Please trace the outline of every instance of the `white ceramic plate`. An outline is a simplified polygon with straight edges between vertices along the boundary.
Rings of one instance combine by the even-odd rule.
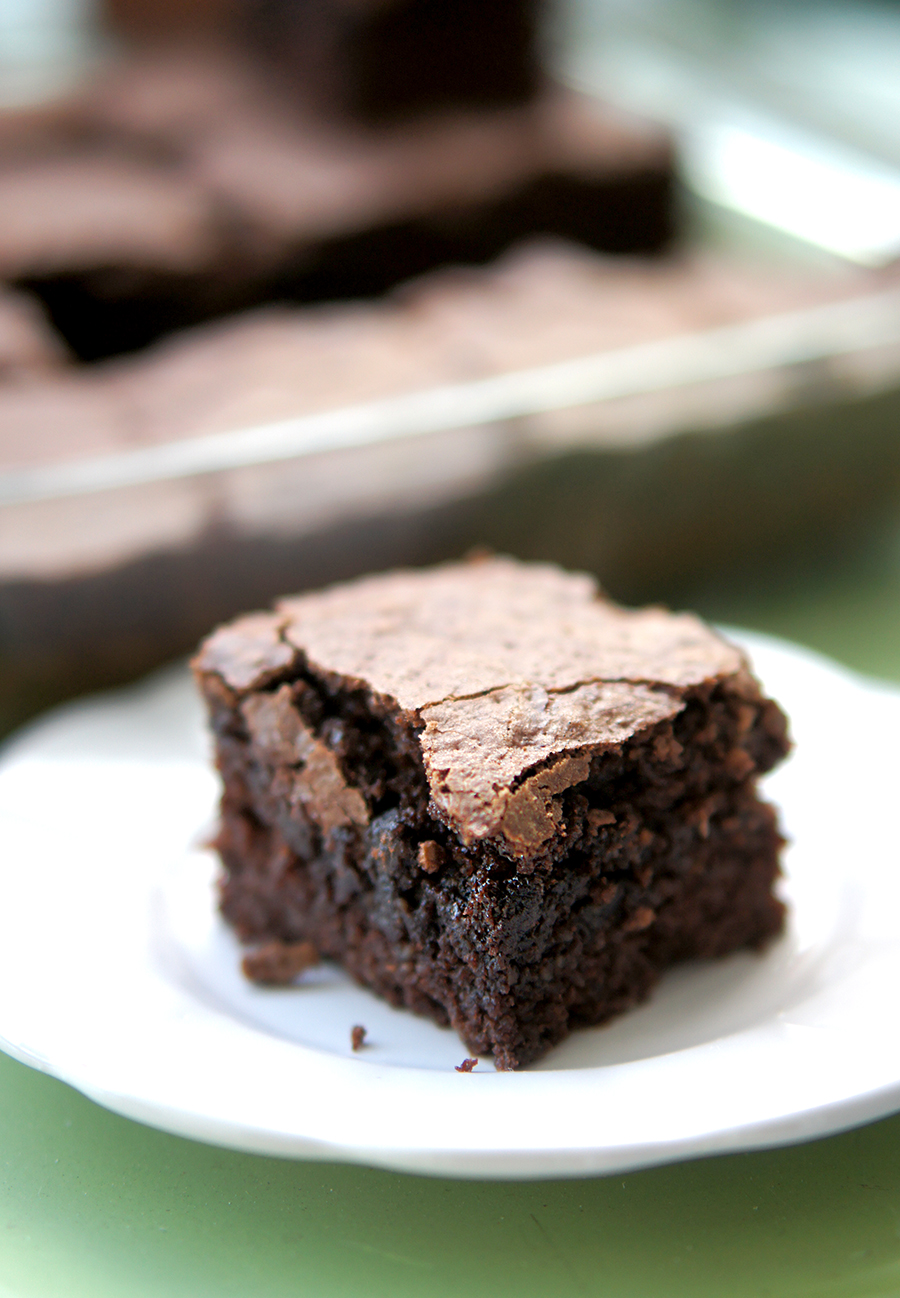
[[[0,769],[0,1047],[67,1082],[113,1110],[177,1133],[238,1148],[295,1157],[342,1159],[441,1175],[528,1177],[610,1172],[713,1152],[792,1142],[851,1126],[900,1108],[900,1040],[895,1021],[896,986],[900,985],[900,839],[895,830],[900,754],[900,692],[865,682],[810,653],[755,636],[742,636],[767,687],[791,713],[796,755],[766,782],[792,841],[785,860],[790,931],[762,956],[747,954],[670,972],[649,1003],[605,1028],[578,1031],[531,1070],[504,1075],[483,1063],[469,1076],[453,1070],[467,1052],[453,1033],[387,1006],[331,968],[318,969],[298,988],[268,991],[248,986],[237,973],[238,949],[214,910],[214,862],[201,845],[212,824],[216,794],[198,705],[183,669],[160,674],[137,688],[66,707],[31,728],[8,748]],[[350,1049],[350,1027],[364,1024],[371,1044],[355,1056]]]

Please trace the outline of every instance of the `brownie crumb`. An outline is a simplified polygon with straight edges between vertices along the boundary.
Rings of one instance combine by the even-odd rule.
[[[606,809],[591,809],[588,813],[588,821],[592,829],[596,829],[604,826],[611,825],[616,823],[616,817],[612,812]]]
[[[635,912],[622,926],[624,932],[640,932],[647,928],[653,923],[656,918],[655,910],[647,906],[640,906]]]
[[[465,553],[462,561],[469,564],[480,564],[489,562],[495,555],[495,551],[490,547],[484,544],[479,543],[469,548]]]
[[[287,943],[273,940],[246,954],[242,961],[242,969],[246,977],[257,984],[273,986],[287,985],[307,969],[319,963],[319,954],[315,946],[310,942]]]
[[[364,1045],[367,1032],[365,1027],[360,1025],[354,1025],[351,1029],[350,1037],[352,1050],[359,1051]]]
[[[455,1071],[462,1073],[471,1073],[479,1061],[477,1058],[465,1058],[460,1065],[455,1066]]]
[[[430,840],[421,842],[418,849],[418,864],[422,871],[428,874],[434,874],[439,870],[445,859],[445,853],[437,842]]]

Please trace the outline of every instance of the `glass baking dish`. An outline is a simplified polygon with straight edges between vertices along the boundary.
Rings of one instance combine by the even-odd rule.
[[[683,199],[692,242],[716,246],[726,257],[750,251],[775,266],[811,268],[836,290],[814,305],[615,345],[437,387],[426,382],[355,404],[331,403],[272,421],[234,419],[212,429],[92,453],[7,456],[0,428],[0,730],[47,703],[88,688],[129,679],[189,649],[213,623],[284,593],[379,567],[448,559],[478,544],[594,570],[619,599],[680,601],[703,578],[778,562],[794,551],[892,512],[900,499],[900,287],[892,268],[861,271],[849,290],[833,253],[697,190]],[[598,44],[572,37],[559,58],[565,74],[585,84],[599,65]],[[643,48],[659,52],[662,37],[641,8],[630,11],[629,41],[641,16]],[[635,81],[606,71],[605,90],[635,103]],[[687,148],[691,128],[657,103]],[[766,98],[748,73],[742,83],[759,103]],[[585,21],[595,7],[585,3],[570,12]]]

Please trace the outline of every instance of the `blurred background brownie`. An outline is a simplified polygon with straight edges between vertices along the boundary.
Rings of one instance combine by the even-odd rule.
[[[694,254],[697,210],[678,188],[671,133],[561,85],[566,67],[543,42],[544,13],[530,2],[352,3],[106,0],[109,40],[78,87],[0,113],[0,337],[0,729],[66,693],[132,677],[190,646],[211,623],[272,596],[379,566],[440,560],[477,543],[595,570],[621,599],[673,599],[702,576],[775,554],[883,508],[900,493],[895,443],[898,348],[874,328],[872,345],[823,347],[810,323],[811,358],[759,362],[706,335],[718,326],[758,320],[764,337],[771,314],[859,300],[859,321],[885,320],[874,298],[886,275],[776,256],[758,241],[754,260]],[[649,363],[627,393],[574,405],[558,404],[402,439],[388,430],[367,445],[307,448],[274,463],[256,455],[275,423],[328,415],[344,437],[339,408],[511,375],[591,354],[613,373],[617,349],[685,339],[719,376],[689,383],[670,365],[666,382]],[[241,464],[184,469],[204,437],[244,436]],[[111,473],[134,451],[150,474],[101,491],[89,460],[107,456]],[[428,42],[439,44],[447,78],[422,99]],[[477,38],[470,81],[460,80],[465,33]],[[302,58],[317,60],[321,75],[300,86]],[[497,57],[501,26],[521,34]],[[49,492],[31,479],[49,469],[58,476]]]
[[[0,421],[9,434],[0,465],[39,465],[109,449],[122,450],[240,429],[444,385],[464,382],[852,297],[868,288],[868,277],[850,272],[826,281],[807,273],[768,272],[757,264],[706,254],[683,255],[662,260],[602,257],[574,244],[556,240],[535,240],[518,246],[487,267],[449,267],[408,282],[378,301],[297,306],[271,305],[178,333],[133,356],[92,365],[59,367],[44,383],[0,390]],[[710,419],[723,416],[726,396],[720,388]],[[573,412],[558,412],[570,424]]]
[[[524,102],[536,93],[541,83],[540,28],[545,6],[538,0],[394,0],[258,0],[244,7],[259,44],[306,97],[368,122],[454,106],[483,107]]]
[[[673,154],[666,133],[571,92],[549,90],[525,106],[448,112],[371,131],[312,115],[272,89],[260,68],[244,59],[208,50],[204,56],[177,51],[147,54],[114,68],[80,97],[60,106],[58,128],[27,154],[0,140],[0,275],[37,293],[76,355],[88,360],[137,348],[174,329],[264,301],[350,298],[380,293],[411,276],[447,262],[483,262],[530,233],[550,233],[577,239],[601,251],[650,252],[665,246],[673,232]]]
[[[105,28],[119,37],[135,43],[181,40],[199,37],[229,37],[240,27],[241,0],[101,0],[100,15]]]
[[[809,369],[758,367],[707,382],[647,389],[627,397],[405,438],[385,435],[365,444],[181,475],[177,455],[242,430],[251,453],[273,425],[346,408],[638,346],[693,336],[700,351],[722,348],[707,331],[843,300],[867,303],[872,277],[856,271],[828,278],[705,254],[658,259],[604,258],[576,246],[543,240],[514,250],[488,268],[449,268],[413,281],[381,301],[296,307],[273,305],[172,336],[140,354],[90,365],[64,364],[43,378],[0,386],[0,424],[5,430],[0,490],[20,475],[134,451],[175,457],[174,468],[113,490],[69,489],[12,497],[0,511],[0,713],[20,717],[39,700],[131,676],[191,647],[207,627],[286,589],[302,589],[374,567],[454,557],[479,540],[514,553],[590,566],[623,599],[679,592],[688,579],[801,543],[803,537],[892,498],[899,487],[894,455],[896,350]],[[789,507],[780,505],[784,480],[812,455],[817,471],[795,479]]]
[[[370,122],[452,107],[483,107],[524,102],[535,94],[543,79],[542,27],[548,6],[541,0],[345,0],[152,0],[105,0],[102,13],[112,31],[134,42],[158,44],[165,41],[205,38],[248,44],[265,57],[293,96],[330,116],[343,115]]]
[[[46,319],[38,301],[28,295],[13,291],[0,284],[0,385],[7,381],[35,375],[42,375],[63,363],[66,358],[66,349]]]

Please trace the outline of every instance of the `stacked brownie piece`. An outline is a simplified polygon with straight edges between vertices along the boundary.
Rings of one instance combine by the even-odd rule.
[[[394,572],[280,602],[274,612],[249,615],[211,635],[194,665],[211,714],[224,790],[218,848],[225,866],[222,909],[244,942],[310,942],[388,1000],[453,1026],[474,1054],[492,1053],[498,1068],[515,1068],[538,1058],[577,1024],[599,1023],[642,1000],[667,965],[761,945],[781,929],[784,908],[773,895],[780,838],[772,809],[757,797],[756,779],[787,751],[784,717],[761,693],[742,654],[690,615],[625,610],[598,596],[592,579],[547,566],[489,559],[428,570]]]
[[[493,91],[465,89],[463,49],[469,27],[464,0],[160,0],[106,0],[122,31],[142,34],[64,101],[0,114],[0,472],[24,470],[228,431],[546,363],[867,290],[863,282],[797,279],[692,259],[597,257],[595,250],[653,252],[665,245],[672,223],[672,150],[667,134],[532,76],[536,44],[509,39],[510,24],[530,33],[540,25],[531,0],[479,3],[479,22],[499,24],[484,38],[479,75],[498,74]],[[522,460],[576,443],[608,446],[612,423],[632,441],[700,423],[715,427],[778,405],[781,383],[754,376],[741,389],[652,399],[534,416],[526,429],[495,426],[348,453],[6,506],[0,510],[0,730],[41,703],[137,674],[190,646],[206,626],[284,590],[350,575],[364,564],[434,561],[483,538],[616,573],[618,555],[664,582],[667,557],[654,552],[622,491],[599,525],[584,472],[576,468],[581,504],[552,507],[525,482],[526,507],[495,507],[492,493]],[[370,62],[406,13],[402,29],[421,43],[439,40],[457,82],[407,114],[349,97],[349,66]],[[320,87],[304,95],[287,65],[315,27],[331,61]],[[410,103],[420,49],[393,69],[398,98]],[[742,511],[770,535],[766,503]],[[880,485],[885,476],[869,454],[855,458]],[[516,534],[502,526],[514,514],[530,520]],[[678,539],[702,538],[705,530],[693,522]],[[186,22],[195,45],[173,39]],[[569,238],[527,243],[540,232]]]
[[[522,103],[534,96],[544,80],[541,54],[546,5],[543,0],[102,0],[102,16],[116,34],[138,44],[230,38],[232,43],[245,43],[266,58],[292,96],[329,117],[340,116],[371,123],[455,107],[477,108]]]
[[[549,83],[519,102],[453,102],[429,112],[397,117],[378,126],[308,102],[245,47],[187,49],[175,45],[135,50],[100,74],[80,94],[38,113],[10,115],[0,123],[0,278],[38,294],[76,355],[86,360],[135,349],[174,329],[261,302],[326,300],[378,294],[409,277],[446,262],[484,262],[519,238],[541,231],[578,239],[600,251],[647,252],[663,248],[672,233],[673,155],[666,133]]]
[[[543,5],[540,0],[365,0],[246,0],[240,7],[245,23],[255,31],[259,44],[288,75],[292,84],[306,97],[363,120],[375,121],[460,105],[479,107],[524,102],[536,93],[543,79],[539,50]]]

